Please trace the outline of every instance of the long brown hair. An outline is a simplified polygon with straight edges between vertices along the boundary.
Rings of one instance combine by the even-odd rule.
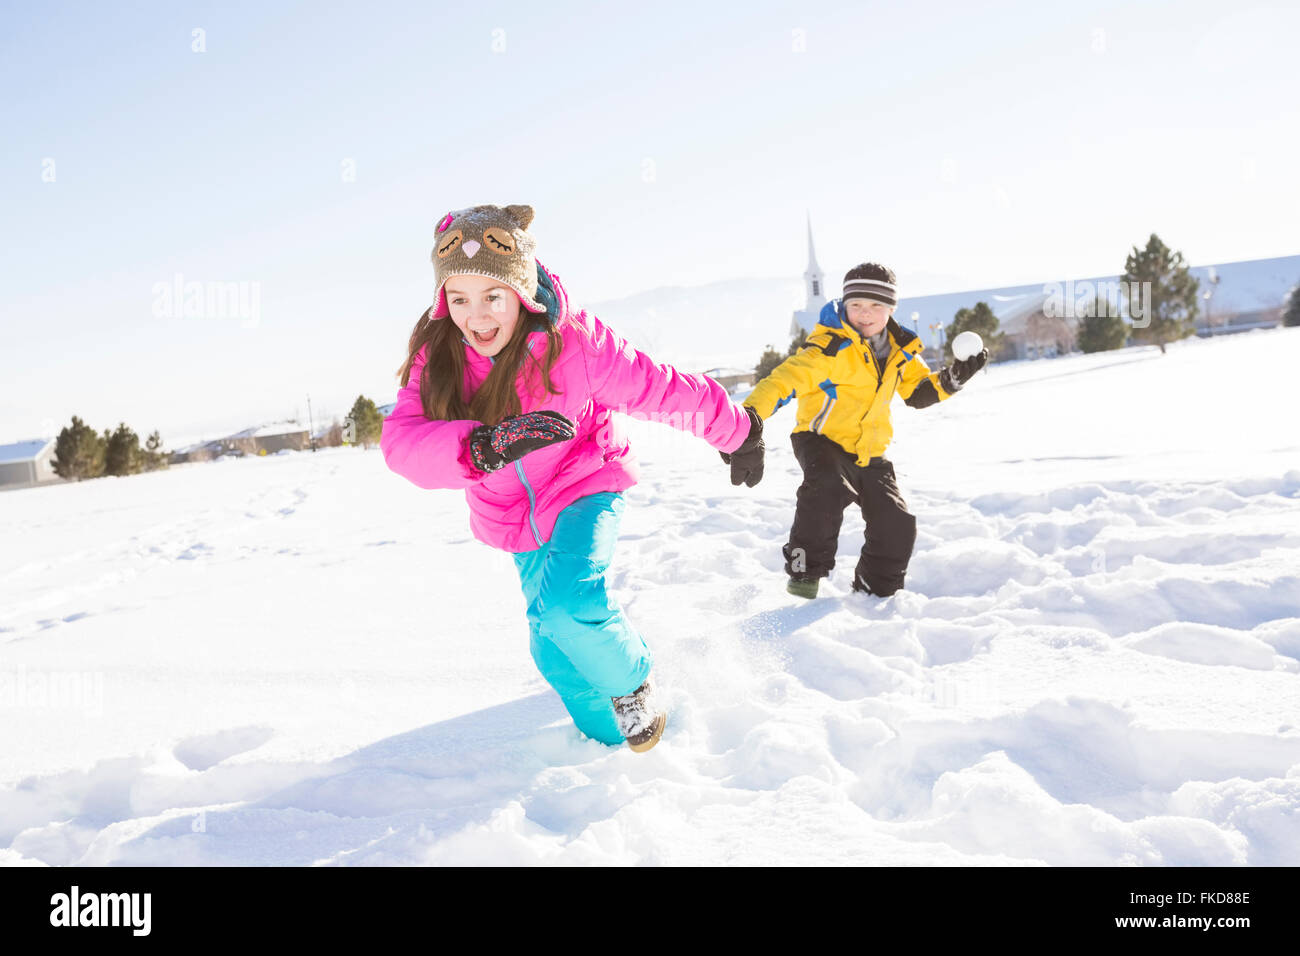
[[[562,349],[562,336],[557,327],[561,319],[551,314],[537,315],[521,307],[519,317],[511,338],[498,354],[486,379],[469,400],[463,396],[465,363],[462,333],[449,316],[432,319],[429,308],[419,317],[409,340],[408,357],[398,372],[401,387],[407,387],[414,358],[428,344],[428,358],[423,368],[420,384],[421,400],[426,417],[437,420],[473,420],[494,425],[523,411],[516,386],[519,374],[525,375],[526,391],[532,401],[539,402],[548,394],[561,394],[551,379],[552,368]],[[547,333],[547,346],[541,361],[527,349],[529,333],[540,329]]]

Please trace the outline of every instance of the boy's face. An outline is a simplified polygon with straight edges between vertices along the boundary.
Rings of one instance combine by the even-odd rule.
[[[847,320],[864,338],[877,334],[885,327],[893,312],[893,308],[887,304],[866,298],[856,297],[846,300],[845,307]]]
[[[517,324],[522,306],[516,293],[495,279],[480,275],[456,275],[448,279],[444,288],[450,317],[476,351],[483,356],[496,356],[510,340]]]

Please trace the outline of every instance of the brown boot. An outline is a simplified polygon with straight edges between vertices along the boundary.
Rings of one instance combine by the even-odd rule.
[[[635,752],[648,751],[660,740],[666,723],[666,714],[657,708],[653,699],[653,687],[651,679],[647,677],[646,681],[629,695],[612,698],[617,723],[629,746]]]

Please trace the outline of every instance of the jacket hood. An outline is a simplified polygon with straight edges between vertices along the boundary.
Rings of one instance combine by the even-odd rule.
[[[571,310],[570,300],[564,287],[561,283],[558,275],[549,271],[538,260],[537,264],[539,291],[538,295],[540,301],[547,305],[547,317],[551,323],[557,325],[571,315]]]

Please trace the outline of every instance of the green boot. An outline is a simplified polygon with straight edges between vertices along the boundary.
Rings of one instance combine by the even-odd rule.
[[[815,578],[806,580],[798,580],[791,577],[787,584],[787,591],[792,594],[807,599],[812,599],[817,597],[819,585],[819,580]]]

